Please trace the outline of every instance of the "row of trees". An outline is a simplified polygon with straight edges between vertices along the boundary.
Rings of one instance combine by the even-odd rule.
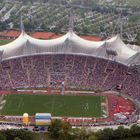
[[[128,2],[124,0],[125,1],[118,0],[110,2],[108,2],[105,0],[100,1],[98,0],[14,0],[17,1],[21,2],[25,4],[37,2],[42,3],[42,2],[44,3],[48,2],[52,3],[56,3],[57,5],[57,3],[62,4],[72,4],[70,3],[74,4],[90,6],[95,4],[99,4],[103,5],[108,6],[111,4],[111,6],[115,6],[113,5],[120,6],[126,6],[124,7],[131,6],[135,6],[139,7],[140,2],[138,1],[140,0],[129,0]],[[0,0],[0,2],[4,2],[6,0]]]
[[[33,140],[33,133],[32,133],[28,131],[20,130],[16,130],[10,129],[12,130],[4,130],[0,131],[0,140]]]
[[[51,5],[39,4],[35,4],[36,1],[41,2],[42,0],[20,0],[18,1],[23,2],[23,4],[19,3],[13,4],[15,3],[8,3],[0,4],[1,8],[4,7],[7,9],[1,13],[1,19],[13,6],[17,7],[11,12],[10,18],[5,21],[6,22],[0,23],[0,31],[3,30],[11,28],[19,29],[20,19],[20,13],[22,13],[24,23],[25,27],[26,30],[31,31],[35,30],[42,31],[54,32],[60,34],[64,33],[68,30],[69,22],[69,16],[71,4],[67,5],[68,4],[63,4],[67,6],[63,6],[58,4],[61,3],[65,3],[63,2],[71,3],[75,4],[72,10],[74,14],[74,30],[78,33],[80,34],[93,35],[99,36],[104,38],[105,37],[110,36],[115,33],[116,34],[120,33],[120,13],[122,13],[122,18],[123,16],[126,23],[123,29],[124,34],[125,32],[130,33],[134,31],[135,35],[136,33],[137,35],[139,27],[138,28],[136,24],[138,23],[139,18],[137,18],[139,14],[135,12],[132,10],[125,9],[125,8],[120,11],[120,8],[113,7],[109,7],[102,5],[90,4],[98,1],[94,0],[48,0],[50,4]],[[83,6],[79,6],[80,3],[84,3],[88,4],[92,6],[92,8],[88,8]],[[33,1],[34,5],[29,3]],[[55,5],[51,3],[53,3],[58,3]],[[46,3],[48,1],[47,0],[44,0]],[[128,38],[126,35],[124,38]],[[128,12],[132,12],[131,14]]]
[[[83,128],[72,128],[72,127],[68,122],[64,122],[60,120],[53,120],[49,130],[49,133],[45,136],[47,136],[45,140],[83,140],[129,140],[129,138],[137,138],[134,140],[138,140],[140,139],[136,139],[140,137],[140,126],[136,125],[137,124],[132,125],[130,129],[126,128],[122,127],[124,126],[119,126],[118,129],[114,130],[110,128],[105,128],[107,129],[96,131],[98,132],[93,132],[92,130]],[[10,129],[12,130],[1,130],[0,133],[0,140],[35,140],[35,134],[31,132],[23,130],[14,130]],[[49,138],[48,136],[49,134]]]
[[[122,127],[124,126],[119,126],[118,129],[114,130],[110,128],[107,128],[103,130],[100,130],[96,132],[92,132],[91,130],[87,130],[83,128],[82,129],[76,128],[72,128],[70,124],[66,122],[62,122],[59,120],[54,120],[50,128],[50,136],[58,140],[58,139],[61,140],[124,140],[122,139],[128,140],[126,139],[136,137],[140,137],[140,126],[136,125],[136,124],[132,126],[131,127],[130,129],[126,128]]]

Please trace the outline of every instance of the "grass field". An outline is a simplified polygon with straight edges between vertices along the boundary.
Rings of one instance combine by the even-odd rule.
[[[6,103],[2,111],[1,110],[1,114],[6,115],[21,115],[26,112],[27,113],[29,113],[29,115],[35,115],[35,113],[44,112],[48,113],[52,113],[52,116],[62,116],[81,117],[101,117],[104,113],[104,112],[101,106],[101,103],[106,101],[106,97],[102,96],[72,96],[52,95],[38,95],[20,94],[13,94],[9,95],[5,95]]]
[[[12,41],[10,40],[0,40],[0,45],[4,45],[10,43]]]

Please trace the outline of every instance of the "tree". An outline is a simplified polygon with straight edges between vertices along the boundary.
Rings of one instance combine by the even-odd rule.
[[[94,135],[89,136],[88,140],[98,140],[97,136],[93,134]]]
[[[114,138],[114,133],[113,129],[109,128],[107,128],[103,130],[104,139],[106,140],[110,140]]]
[[[2,134],[0,132],[0,140],[6,140],[6,137]]]
[[[52,121],[50,128],[50,133],[52,137],[57,138],[58,138],[62,127],[62,121],[58,119],[56,119]]]
[[[134,124],[133,126],[132,124],[130,131],[132,136],[140,136],[140,127],[138,125]]]
[[[14,140],[22,140],[18,137],[15,137]]]
[[[69,122],[62,122],[62,129],[60,130],[60,134],[59,138],[62,140],[66,140],[70,139],[70,136],[71,126]]]
[[[104,140],[103,130],[100,130],[96,132],[95,135],[98,139],[99,140]]]
[[[96,138],[99,140],[110,140],[114,138],[114,130],[110,128],[107,128],[103,130],[99,130],[99,131],[95,133]]]
[[[131,136],[130,131],[130,130],[123,127],[124,126],[119,126],[118,129],[114,130],[114,137],[120,139],[118,138],[122,139],[120,138],[125,138]]]
[[[76,140],[74,139],[79,140],[83,140],[88,139],[88,138],[90,134],[84,129],[86,128],[75,128],[71,130],[71,135],[73,136],[73,140]]]
[[[3,131],[3,135],[5,135],[6,139],[9,140],[15,140],[16,137],[20,138],[22,140],[32,140],[33,138],[33,136],[31,132],[22,130],[14,130],[10,129],[12,130],[7,130]]]
[[[66,122],[56,119],[57,120],[53,120],[50,127],[50,135],[54,138],[59,138],[61,140],[70,140],[71,138],[71,129],[72,131],[71,127],[72,128],[70,124],[67,122]]]

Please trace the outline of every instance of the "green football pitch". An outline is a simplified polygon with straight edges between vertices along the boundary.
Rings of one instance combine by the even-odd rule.
[[[43,95],[37,94],[33,95],[27,94],[11,94],[5,96],[6,103],[3,108],[1,112],[2,115],[21,115],[24,113],[29,113],[29,115],[35,115],[35,113],[51,113],[53,117],[54,116],[60,116],[79,117],[99,117],[103,116],[104,112],[101,105],[102,102],[106,103],[106,97],[104,96],[80,96],[60,95]]]

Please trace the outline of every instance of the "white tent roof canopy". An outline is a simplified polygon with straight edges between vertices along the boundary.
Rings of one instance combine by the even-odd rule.
[[[126,61],[127,65],[131,66],[134,65],[140,65],[140,52],[137,52],[137,53],[128,59]]]
[[[97,41],[99,42],[85,40],[78,36],[71,30],[66,34],[56,39],[46,40],[42,40],[33,38],[25,33],[25,32],[22,28],[20,36],[17,39],[10,43],[2,46],[0,46],[0,50],[2,57],[3,60],[12,58],[17,57],[25,56],[42,54],[49,53],[54,54],[58,53],[63,54],[81,54],[85,55],[94,56],[106,59],[108,59],[107,52],[108,49],[111,52],[116,52],[115,60],[121,63],[128,65],[128,61],[127,60],[129,59],[136,54],[137,54],[137,51],[130,48],[125,44],[123,42],[119,36],[117,34],[116,36],[104,41]]]

